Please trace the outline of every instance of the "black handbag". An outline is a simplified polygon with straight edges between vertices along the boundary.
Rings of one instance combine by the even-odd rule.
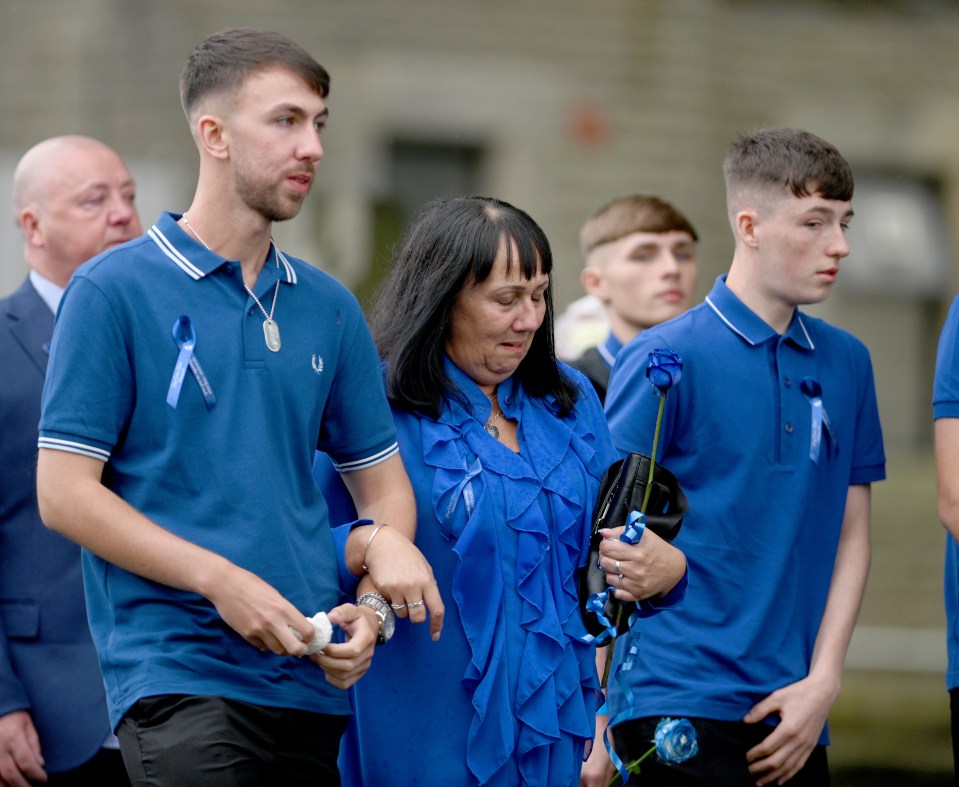
[[[593,513],[589,557],[579,577],[579,598],[585,624],[589,633],[595,636],[602,634],[606,628],[587,604],[591,596],[608,588],[604,570],[598,566],[602,537],[598,531],[604,528],[613,528],[625,525],[630,512],[641,510],[650,470],[650,456],[634,452],[610,465],[602,480],[596,506]],[[655,464],[646,511],[646,527],[666,541],[672,541],[679,531],[688,507],[687,497],[675,476],[662,466]],[[620,601],[610,594],[602,611],[611,624],[616,623],[617,609],[621,609],[617,630],[620,635],[627,630],[630,617],[637,603]]]

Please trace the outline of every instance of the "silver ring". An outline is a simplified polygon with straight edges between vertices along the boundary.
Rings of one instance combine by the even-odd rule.
[[[396,604],[390,603],[390,607],[394,610],[399,610],[404,608],[408,605],[404,604]]]
[[[415,608],[422,607],[425,603],[423,599],[419,599],[421,600],[406,603],[406,606],[411,609]]]
[[[619,580],[619,589],[623,589],[623,582],[624,578],[623,574],[619,574],[618,576]]]
[[[619,560],[615,560],[615,570],[618,575],[622,576],[621,566]]]

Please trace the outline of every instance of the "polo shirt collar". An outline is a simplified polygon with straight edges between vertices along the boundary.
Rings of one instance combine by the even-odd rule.
[[[726,285],[726,273],[718,276],[712,290],[706,298],[705,303],[729,329],[750,345],[755,346],[774,338],[779,339],[779,334],[740,300]],[[790,324],[782,337],[799,347],[808,350],[814,350],[815,346],[799,311],[795,309]]]
[[[164,212],[159,219],[150,229],[147,234],[166,256],[185,274],[194,280],[198,280],[213,272],[223,265],[230,263],[239,264],[239,261],[228,260],[210,251],[177,223],[183,214],[168,212]],[[295,270],[286,257],[274,244],[279,269],[276,275],[279,280],[288,284],[296,284],[297,278]],[[276,269],[269,260],[270,267]]]
[[[624,344],[610,331],[610,332],[605,342],[597,347],[597,351],[611,369],[614,365],[616,358]]]

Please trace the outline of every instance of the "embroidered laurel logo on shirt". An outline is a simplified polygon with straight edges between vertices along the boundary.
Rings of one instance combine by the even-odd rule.
[[[324,362],[321,356],[317,354],[313,354],[312,359],[312,367],[315,373],[319,374],[323,371],[324,367]]]

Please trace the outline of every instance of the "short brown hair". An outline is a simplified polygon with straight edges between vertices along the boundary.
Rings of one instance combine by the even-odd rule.
[[[853,173],[847,161],[833,145],[812,133],[798,128],[783,127],[765,129],[742,135],[732,144],[724,160],[724,173],[729,204],[740,193],[751,188],[779,188],[791,192],[793,196],[802,197],[818,194],[827,200],[848,201],[852,199],[854,187]]]
[[[236,27],[222,30],[210,36],[198,45],[189,56],[180,76],[181,103],[188,119],[201,98],[212,93],[229,91],[238,87],[249,74],[271,66],[281,66],[300,76],[316,94],[323,98],[328,97],[330,86],[329,74],[308,52],[287,37],[275,32]]]
[[[633,194],[616,199],[604,205],[588,218],[580,230],[580,249],[584,258],[597,247],[637,232],[663,233],[675,231],[687,232],[694,241],[698,241],[698,235],[689,220],[670,203],[656,196]]]

